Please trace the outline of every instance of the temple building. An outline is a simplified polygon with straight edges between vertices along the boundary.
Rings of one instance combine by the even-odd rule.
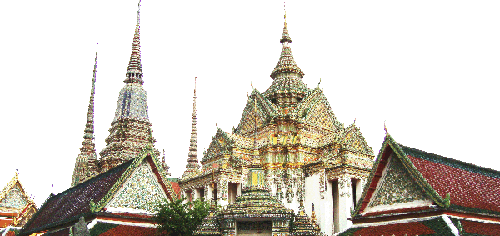
[[[58,194],[51,194],[37,212],[24,226],[20,235],[44,234],[49,235],[156,235],[156,226],[152,218],[157,211],[156,205],[164,201],[170,201],[178,199],[180,191],[179,185],[169,179],[168,167],[165,163],[165,156],[161,162],[159,152],[154,146],[155,140],[152,135],[151,123],[148,117],[147,94],[143,87],[143,80],[140,45],[140,8],[137,12],[137,23],[132,45],[132,52],[127,69],[125,84],[119,95],[114,119],[111,124],[110,133],[106,140],[107,146],[100,152],[101,158],[97,159],[94,141],[94,101],[97,65],[97,54],[93,71],[91,95],[87,113],[87,120],[84,132],[84,139],[80,153],[77,157],[72,178],[72,187]]]
[[[263,94],[254,88],[248,99],[239,124],[229,133],[218,128],[201,160],[201,168],[198,164],[196,142],[196,87],[193,106],[192,130],[186,170],[179,181],[183,197],[189,200],[202,199],[213,201],[227,210],[213,214],[224,218],[234,214],[226,211],[238,212],[253,211],[241,206],[255,195],[264,195],[269,194],[269,198],[255,200],[261,203],[259,211],[268,212],[277,207],[310,217],[314,214],[321,233],[329,235],[343,231],[351,225],[350,214],[360,196],[373,164],[374,155],[355,123],[346,127],[337,120],[321,88],[308,88],[302,79],[304,74],[295,61],[290,46],[292,40],[288,32],[285,13],[285,21],[281,39],[282,51],[277,64],[271,73],[272,83]],[[225,225],[218,225],[207,222],[205,226],[220,227],[212,229],[215,235],[234,235],[238,226],[250,229],[264,221],[274,230],[276,224],[265,219],[239,217],[231,222],[223,220]],[[249,190],[249,173],[255,173],[257,166],[266,190]],[[281,235],[293,235],[293,229],[286,229]],[[211,235],[210,230],[205,230],[199,235]],[[293,220],[283,216],[284,222]]]
[[[365,187],[360,201],[353,214],[353,226],[341,234],[342,236],[387,235],[403,236],[408,235],[500,235],[500,172],[430,153],[398,144],[390,135],[386,135],[385,139]]]
[[[18,178],[18,173],[16,172],[15,176],[11,180],[3,189],[0,193],[0,235],[6,234],[10,231],[16,229],[21,229],[37,210],[36,206],[34,202],[27,194]]]

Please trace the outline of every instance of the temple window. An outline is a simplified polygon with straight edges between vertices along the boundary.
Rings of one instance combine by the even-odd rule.
[[[238,190],[239,184],[237,183],[228,183],[228,201],[230,204],[235,202],[236,198],[238,194]]]

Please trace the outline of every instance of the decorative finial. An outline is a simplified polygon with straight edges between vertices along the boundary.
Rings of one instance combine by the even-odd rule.
[[[384,119],[384,129],[387,136],[388,130],[387,132],[386,122]]]
[[[163,150],[163,158],[162,162],[165,163],[165,151],[163,148],[162,152]]]
[[[319,88],[319,86],[322,80],[321,79],[320,77],[317,87]]]
[[[197,81],[197,77],[195,77],[195,82],[194,93],[194,97],[196,97],[196,93]]]
[[[251,80],[251,84],[252,90],[252,92],[254,88],[253,87],[253,82]]]
[[[355,117],[353,124],[355,124],[356,120],[356,119]]]
[[[284,1],[284,15],[285,27],[286,25],[286,1]]]
[[[139,0],[137,14],[137,25],[141,24],[140,23],[140,8],[141,0]]]

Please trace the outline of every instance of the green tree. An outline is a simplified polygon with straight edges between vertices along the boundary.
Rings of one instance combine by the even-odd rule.
[[[208,215],[210,207],[208,203],[198,200],[191,202],[183,203],[184,199],[180,199],[170,202],[166,202],[159,204],[159,210],[154,219],[158,226],[158,231],[161,235],[180,236],[192,236],[198,225],[200,225],[203,219]]]

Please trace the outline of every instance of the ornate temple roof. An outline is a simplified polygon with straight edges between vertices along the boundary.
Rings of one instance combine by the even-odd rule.
[[[18,177],[17,171],[15,175],[7,184],[0,193],[0,228],[4,228],[8,226],[21,227],[25,224],[28,219],[37,211],[36,206],[33,200],[29,197],[27,195]]]
[[[121,190],[133,185],[136,190],[141,189],[141,184],[147,185],[148,189],[152,189],[147,181],[131,183],[129,180],[136,177],[135,173],[140,174],[141,166],[149,165],[155,176],[155,179],[170,200],[179,198],[171,182],[167,181],[166,175],[161,169],[161,164],[157,159],[152,157],[151,152],[142,154],[142,157],[133,159],[66,190],[56,195],[51,194],[31,220],[23,227],[22,235],[28,235],[32,233],[46,230],[51,228],[55,228],[78,221],[81,216],[88,217],[93,217],[97,214],[102,214],[111,216],[111,213],[107,213],[106,208],[109,205],[113,206],[114,203],[119,200],[121,193],[127,194]],[[128,217],[138,217],[133,214],[128,214]],[[124,218],[123,214],[116,214]]]
[[[193,99],[192,125],[192,130],[191,134],[189,150],[187,163],[186,168],[181,178],[185,178],[194,174],[198,173],[200,167],[198,163],[197,154],[197,128],[196,101],[196,76],[195,78],[195,85]]]
[[[500,172],[495,170],[490,169],[429,153],[416,149],[404,146],[398,143],[389,135],[387,135],[381,149],[362,196],[361,204],[358,205],[355,212],[355,218],[359,218],[368,213],[364,212],[373,196],[376,188],[382,177],[382,172],[388,164],[387,162],[391,154],[399,164],[398,168],[412,178],[415,185],[414,189],[421,189],[417,191],[423,191],[424,197],[429,199],[440,209],[465,213],[487,215],[496,217],[500,217],[500,195],[490,193],[496,193],[500,192]],[[368,215],[377,215],[397,213],[399,209],[386,212],[382,211],[371,213]],[[406,192],[410,192],[410,186],[405,186]],[[410,208],[405,211],[411,211]]]
[[[94,105],[95,87],[97,67],[97,54],[96,52],[95,62],[93,72],[91,93],[88,108],[86,125],[84,131],[82,146],[80,149],[80,153],[77,157],[73,174],[72,179],[72,186],[82,182],[98,173],[98,163],[97,156],[95,148],[94,135]]]

